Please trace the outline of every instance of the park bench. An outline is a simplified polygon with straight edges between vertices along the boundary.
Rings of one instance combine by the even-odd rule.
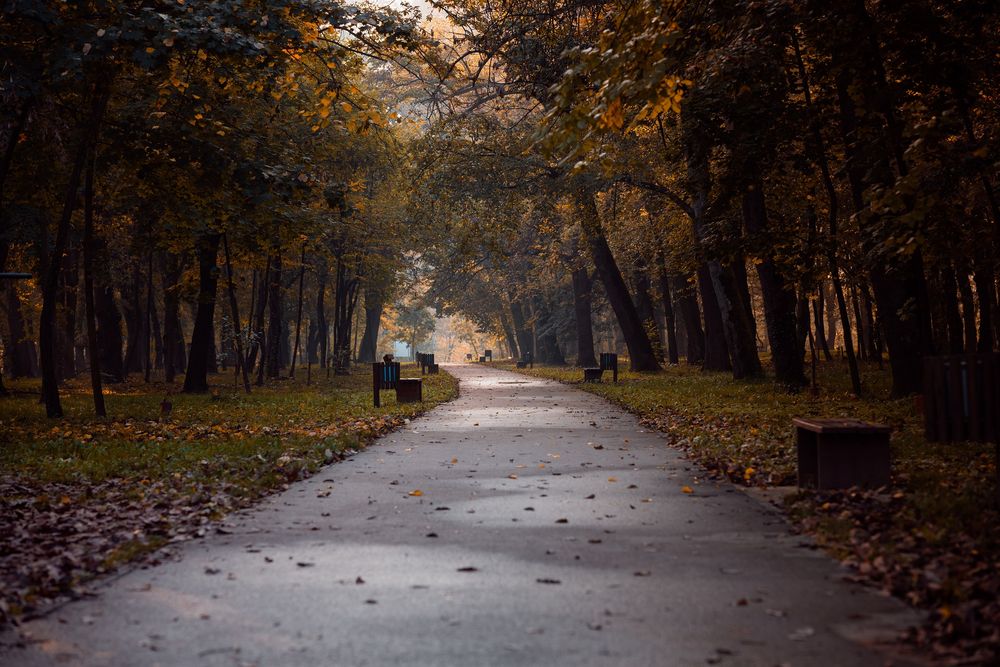
[[[798,484],[802,488],[837,489],[858,486],[873,488],[887,485],[890,480],[890,470],[889,427],[853,419],[830,419],[796,418],[792,420],[796,430],[796,440],[798,463]]]
[[[466,361],[471,361],[473,360],[473,356],[471,353],[467,353],[466,356]]]
[[[380,394],[381,390],[395,390],[398,403],[422,402],[422,380],[418,378],[410,379],[400,377],[400,362],[383,361],[372,363],[374,406],[381,407]]]
[[[972,354],[925,357],[922,407],[924,415],[925,439],[929,442],[943,443],[967,441],[996,444],[997,456],[1000,461],[1000,354],[996,353]],[[998,465],[997,496],[1000,501],[1000,467]]]
[[[533,368],[533,354],[529,351],[522,356],[521,360],[516,362],[516,368],[521,369],[529,367]]]
[[[599,367],[588,367],[584,368],[584,382],[601,382],[604,372],[609,370],[613,372],[613,382],[617,383],[618,377],[618,357],[616,353],[600,353]]]

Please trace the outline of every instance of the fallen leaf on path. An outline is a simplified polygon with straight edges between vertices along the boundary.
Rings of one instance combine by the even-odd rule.
[[[613,483],[618,481],[618,479],[617,478],[612,476],[613,477],[608,477],[607,481]]]
[[[516,480],[519,477],[515,474],[512,474],[508,475],[508,478]]]
[[[315,563],[309,562],[297,562],[296,565],[301,568],[312,567],[316,564]]]
[[[536,581],[537,583],[546,584],[561,584],[561,581],[557,579],[547,578],[537,578]]]
[[[694,491],[692,487],[685,485],[681,487],[681,491],[686,494],[692,494]]]
[[[467,567],[462,567],[457,569],[458,572],[470,573],[473,572],[477,572],[480,570],[476,567],[470,566],[465,566]]]
[[[647,570],[642,570],[644,571],[637,571],[632,574],[637,577],[646,577],[651,576],[651,571]]]
[[[568,523],[568,519],[564,518],[560,518],[556,520],[555,523],[560,524],[566,524]]]
[[[409,496],[419,497],[424,495],[422,491],[418,489],[414,490],[413,490],[408,493]]]

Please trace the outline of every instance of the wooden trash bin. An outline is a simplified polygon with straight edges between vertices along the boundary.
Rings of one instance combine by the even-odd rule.
[[[888,485],[891,471],[889,440],[891,430],[888,426],[869,423],[853,419],[829,419],[795,418],[799,486],[804,488],[837,489],[859,486],[871,488]]]
[[[432,363],[428,365],[427,369],[429,374],[438,374],[439,372],[439,364],[435,363]]]
[[[587,367],[583,369],[584,373],[584,382],[591,382],[598,383],[602,381],[603,369],[599,367]]]
[[[396,398],[398,403],[407,403],[422,402],[422,380],[417,378],[400,378],[396,384]]]

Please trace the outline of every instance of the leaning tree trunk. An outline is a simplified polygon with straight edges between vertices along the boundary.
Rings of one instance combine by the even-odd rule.
[[[586,268],[581,267],[573,270],[572,275],[572,281],[574,301],[574,309],[577,338],[577,366],[586,368],[598,366],[594,347],[592,313],[592,280]]]
[[[520,358],[519,346],[518,345],[516,335],[509,318],[507,314],[507,306],[501,301],[498,308],[499,318],[502,329],[503,329],[510,358],[516,359]]]
[[[218,271],[216,266],[221,234],[211,233],[200,238],[198,242],[199,282],[199,292],[197,309],[192,337],[187,369],[183,389],[184,393],[203,393],[208,391],[209,356],[214,350],[214,316],[218,277]]]
[[[593,195],[588,193],[582,199],[583,208],[582,225],[591,256],[623,335],[629,354],[631,371],[651,371],[660,369],[655,353],[620,270],[601,227],[597,207]]]

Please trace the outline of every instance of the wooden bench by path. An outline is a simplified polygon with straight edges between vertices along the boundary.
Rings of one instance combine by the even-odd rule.
[[[799,486],[804,488],[835,489],[861,486],[873,488],[889,484],[891,471],[889,442],[890,428],[884,425],[873,424],[854,419],[829,419],[795,418]]]
[[[584,368],[584,382],[601,382],[604,372],[609,370],[613,372],[613,382],[617,383],[618,377],[618,355],[615,353],[600,353],[599,367],[590,367]]]

